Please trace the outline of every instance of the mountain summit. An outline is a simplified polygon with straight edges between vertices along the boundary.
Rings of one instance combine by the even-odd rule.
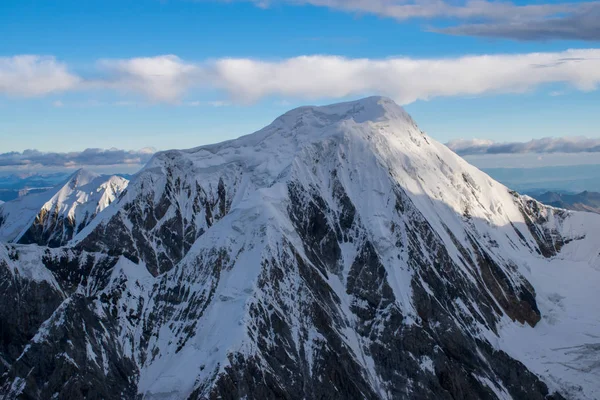
[[[387,97],[375,96],[371,96],[363,99],[330,105],[322,106],[306,106],[297,108],[288,112],[277,119],[276,122],[282,122],[286,120],[297,118],[301,115],[310,114],[328,116],[332,122],[347,119],[351,119],[358,123],[370,121],[371,122],[376,122],[399,119],[412,121],[411,117],[406,112],[403,108]]]
[[[124,192],[80,230],[67,247],[47,249],[32,245],[0,245],[1,321],[5,333],[0,338],[0,385],[7,398],[202,399],[380,399],[451,398],[592,399],[600,396],[598,379],[599,310],[594,306],[600,281],[600,215],[572,212],[546,206],[507,189],[422,132],[403,109],[386,98],[372,97],[358,101],[322,107],[302,107],[288,112],[259,132],[223,143],[186,150],[159,152],[132,180]]]

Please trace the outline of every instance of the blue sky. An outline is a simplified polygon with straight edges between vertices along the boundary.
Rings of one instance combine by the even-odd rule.
[[[384,0],[354,1],[352,10],[341,0],[286,1],[204,1],[164,0],[42,1],[2,0],[0,4],[0,98],[0,153],[35,149],[45,152],[75,152],[86,148],[155,149],[186,148],[236,137],[259,129],[290,108],[305,104],[322,104],[379,93],[388,86],[373,81],[382,67],[387,73],[382,79],[391,82],[389,96],[403,104],[422,128],[439,141],[480,138],[500,142],[520,142],[547,137],[575,137],[600,138],[600,101],[598,63],[600,56],[597,33],[586,31],[587,15],[600,15],[593,3],[528,2],[504,3],[509,11],[497,10],[494,2],[479,2],[491,11],[465,17],[474,8],[473,3],[411,2],[421,7],[428,16],[414,18],[376,5]],[[340,56],[340,76],[333,82],[314,83],[312,78],[326,74],[330,56]],[[315,72],[304,74],[302,65],[283,69],[299,56],[314,56]],[[439,61],[449,63],[447,80],[430,78]],[[261,77],[271,73],[281,73],[283,78],[271,85],[263,84]],[[252,62],[251,71],[223,61],[232,59]],[[390,60],[416,63],[417,67],[390,67]],[[354,74],[356,58],[371,64]],[[163,74],[162,67],[173,80],[155,82],[153,77]],[[520,63],[524,67],[505,77],[504,70]],[[537,72],[527,68],[538,60],[545,66]],[[518,28],[523,19],[538,31]],[[480,64],[486,55],[499,56],[488,64]],[[527,17],[528,4],[542,8]],[[548,33],[546,22],[562,29]],[[550,65],[555,60],[568,60],[565,65]],[[24,60],[16,58],[24,54],[38,57]],[[301,88],[288,86],[297,79]],[[478,57],[475,61],[463,58],[470,55]]]

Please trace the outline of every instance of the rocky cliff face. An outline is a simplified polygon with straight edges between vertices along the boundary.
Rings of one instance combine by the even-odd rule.
[[[292,110],[263,130],[237,140],[189,150],[160,153],[134,179],[123,194],[76,235],[68,248],[49,249],[31,245],[5,245],[0,248],[0,312],[2,332],[0,392],[7,398],[201,399],[205,398],[302,399],[500,398],[504,399],[595,398],[600,392],[597,380],[599,354],[591,338],[600,337],[599,312],[594,307],[580,308],[596,298],[600,275],[600,217],[550,208],[508,190],[423,133],[402,109],[386,98],[369,98],[357,102]]]

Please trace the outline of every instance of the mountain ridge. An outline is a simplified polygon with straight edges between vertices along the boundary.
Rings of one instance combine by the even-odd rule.
[[[70,240],[100,212],[106,208],[126,187],[128,181],[121,177],[101,175],[82,168],[71,174],[65,182],[45,192],[28,195],[3,204],[0,210],[0,239],[7,242],[32,243],[54,247],[64,245]]]

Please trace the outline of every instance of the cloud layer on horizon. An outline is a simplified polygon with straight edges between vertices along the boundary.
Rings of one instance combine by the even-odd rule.
[[[28,56],[0,57],[0,95],[31,97],[74,91],[108,90],[128,94],[132,93],[152,101],[179,103],[192,91],[222,92],[237,103],[250,103],[272,96],[287,99],[331,99],[374,94],[386,95],[401,104],[445,96],[483,95],[493,93],[522,93],[546,84],[562,83],[583,91],[595,91],[600,83],[600,49],[575,49],[560,52],[463,56],[452,58],[421,58],[397,57],[380,59],[356,58],[323,55],[303,56],[274,61],[243,58],[225,58],[194,63],[183,60],[173,55],[96,61],[96,71],[90,79],[71,72],[66,65],[52,57]]]
[[[130,150],[89,148],[82,151],[68,152],[43,152],[33,149],[17,152],[0,153],[0,169],[28,167],[54,167],[67,168],[113,166],[137,166],[146,164],[157,151],[152,148],[144,148],[136,151]],[[600,138],[571,137],[533,139],[527,142],[496,142],[485,139],[459,139],[451,141],[445,144],[456,153],[462,156],[481,155],[518,154],[592,153],[600,152]]]
[[[538,154],[569,153],[589,153],[600,152],[600,138],[596,139],[581,137],[559,137],[557,138],[550,138],[534,139],[527,142],[506,142],[502,143],[484,139],[460,139],[451,141],[445,144],[457,154],[462,156],[473,155],[519,154],[523,154],[534,153]]]
[[[64,153],[56,152],[41,152],[37,150],[26,150],[22,152],[16,152],[0,153],[0,168],[45,167],[60,167],[69,168],[89,166],[137,165],[142,165],[146,163],[156,151],[155,149],[147,148],[135,151],[122,150],[118,149],[105,149],[89,148],[79,152],[68,152]]]

